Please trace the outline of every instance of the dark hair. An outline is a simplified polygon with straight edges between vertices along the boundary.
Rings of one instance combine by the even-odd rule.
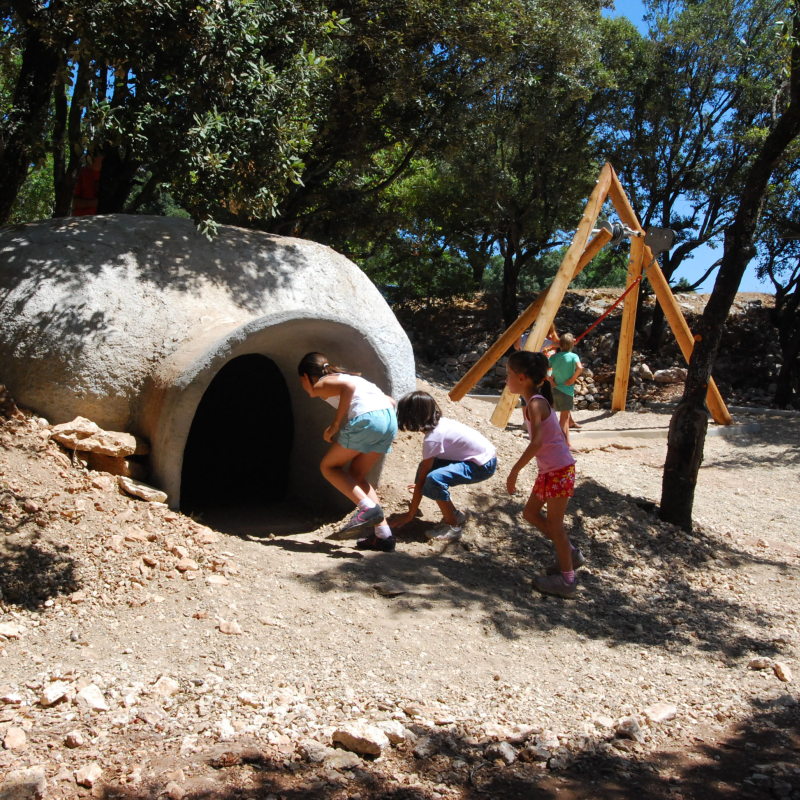
[[[553,396],[551,387],[547,377],[549,369],[549,360],[543,353],[520,350],[515,352],[509,356],[507,364],[514,372],[524,375],[530,379],[534,386],[550,405],[553,406]]]
[[[361,373],[352,373],[340,366],[330,364],[326,356],[317,352],[309,352],[301,360],[298,366],[298,376],[306,375],[314,383],[326,375],[333,374],[343,374],[358,375]]]
[[[424,432],[430,432],[437,426],[442,416],[439,406],[431,395],[422,391],[416,391],[408,394],[399,400],[397,408],[397,414],[398,428],[403,431]]]

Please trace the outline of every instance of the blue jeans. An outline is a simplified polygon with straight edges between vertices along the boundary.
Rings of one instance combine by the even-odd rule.
[[[435,458],[432,468],[425,480],[422,491],[423,496],[436,501],[450,501],[450,488],[459,485],[479,483],[492,477],[497,469],[497,457],[490,459],[485,465],[478,465],[472,462],[457,461]],[[419,467],[417,473],[419,476]]]

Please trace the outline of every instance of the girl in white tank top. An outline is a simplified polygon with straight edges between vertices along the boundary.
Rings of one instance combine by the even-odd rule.
[[[397,433],[395,401],[374,384],[329,362],[324,354],[312,352],[304,356],[297,369],[303,387],[309,396],[321,398],[336,409],[335,421],[323,431],[323,438],[332,445],[322,460],[320,467],[325,478],[358,506],[357,511],[334,538],[357,538],[358,534],[368,528],[376,527],[372,535],[358,540],[357,548],[389,552],[395,549],[395,540],[386,521],[375,491],[366,479],[367,472],[388,452]]]

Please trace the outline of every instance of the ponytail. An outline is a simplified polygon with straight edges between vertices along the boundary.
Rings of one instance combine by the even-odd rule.
[[[360,373],[351,372],[340,366],[330,364],[326,356],[321,353],[315,352],[309,352],[301,360],[298,366],[298,376],[306,375],[313,384],[326,375],[335,374],[341,374],[360,375]]]

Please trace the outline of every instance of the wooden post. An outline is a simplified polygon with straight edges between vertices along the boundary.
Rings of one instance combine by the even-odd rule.
[[[665,278],[649,247],[644,245],[643,261],[648,279],[664,312],[666,318],[687,363],[690,359],[694,344],[693,336]],[[612,169],[612,180],[609,189],[609,195],[622,222],[638,232],[643,230],[616,175]],[[733,420],[713,378],[710,377],[706,403],[713,419],[719,424],[731,425]]]
[[[550,289],[548,285],[520,316],[499,338],[460,380],[449,393],[449,398],[455,402],[460,401],[495,364],[520,336],[536,319]],[[575,272],[575,277],[587,266],[612,237],[611,233],[604,228],[597,233],[589,243],[579,262]]]
[[[525,344],[525,350],[537,352],[541,349],[547,332],[553,323],[566,291],[576,272],[579,261],[586,248],[589,237],[608,193],[614,174],[610,164],[606,163],[590,196],[571,244],[554,279],[551,284],[533,328]],[[490,420],[496,427],[505,428],[518,397],[510,392],[506,388]]]
[[[636,313],[641,282],[637,282],[642,273],[642,263],[644,255],[644,237],[636,237],[631,240],[629,264],[626,286],[626,290],[636,281],[636,285],[624,298],[614,388],[612,402],[612,411],[625,411],[635,330]]]

